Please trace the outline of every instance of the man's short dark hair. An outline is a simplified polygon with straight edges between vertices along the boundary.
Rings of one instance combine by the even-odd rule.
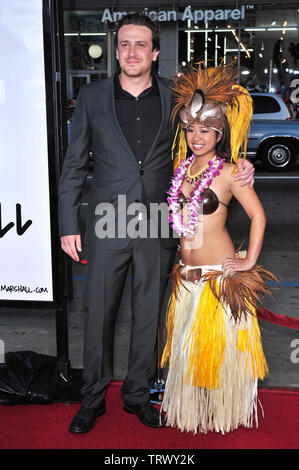
[[[129,25],[131,24],[141,26],[145,26],[149,28],[152,32],[152,50],[160,51],[160,43],[159,30],[157,24],[153,21],[147,15],[142,12],[135,12],[123,16],[121,20],[117,23],[116,30],[116,46],[118,43],[118,32],[121,27],[125,25]]]

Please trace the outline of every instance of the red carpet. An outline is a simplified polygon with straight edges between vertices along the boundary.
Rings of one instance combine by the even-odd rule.
[[[260,389],[259,395],[264,411],[264,419],[259,409],[259,429],[249,429],[242,428],[225,435],[214,433],[194,436],[171,428],[153,429],[142,425],[136,417],[123,411],[120,390],[120,384],[115,383],[108,388],[106,404],[107,412],[97,420],[95,428],[87,434],[75,435],[68,432],[68,425],[79,407],[79,404],[66,405],[62,403],[55,403],[51,405],[20,405],[10,406],[0,405],[0,449],[7,449],[299,449],[298,429],[299,423],[299,391]]]

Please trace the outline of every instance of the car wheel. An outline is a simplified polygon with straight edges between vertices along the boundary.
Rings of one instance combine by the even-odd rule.
[[[293,169],[295,166],[297,158],[297,152],[295,151],[295,147],[293,143],[288,141],[278,140],[272,140],[264,145],[261,151],[260,156],[264,166],[268,169],[272,171],[287,171]]]

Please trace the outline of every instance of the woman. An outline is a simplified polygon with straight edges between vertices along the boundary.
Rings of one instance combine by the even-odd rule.
[[[233,181],[233,163],[237,163],[240,150],[246,151],[246,142],[252,111],[252,101],[247,91],[235,83],[236,71],[232,66],[220,66],[214,69],[201,68],[197,71],[192,69],[176,78],[174,88],[177,98],[174,116],[179,112],[181,124],[179,149],[180,155],[186,152],[184,137],[192,154],[188,159],[182,159],[173,179],[169,194],[170,220],[174,229],[181,235],[181,259],[172,272],[173,290],[168,309],[167,324],[167,340],[162,359],[162,367],[169,359],[169,370],[165,388],[162,409],[166,411],[167,423],[184,431],[200,432],[215,431],[228,432],[242,425],[251,428],[255,419],[257,425],[257,381],[267,375],[268,369],[262,346],[255,310],[257,299],[270,291],[261,276],[276,279],[272,274],[256,264],[263,240],[266,219],[261,203],[253,189]],[[242,257],[236,252],[226,227],[227,207],[232,197],[237,199],[251,220],[248,252]]]

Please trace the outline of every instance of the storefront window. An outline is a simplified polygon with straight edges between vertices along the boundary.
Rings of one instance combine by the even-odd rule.
[[[69,99],[77,96],[80,86],[95,80],[108,77],[112,65],[112,53],[111,49],[113,48],[112,39],[113,32],[111,32],[108,24],[100,21],[101,15],[101,10],[93,12],[89,11],[68,11],[64,12],[64,26],[65,48],[66,64],[67,86],[67,93]]]
[[[235,9],[230,6],[209,7],[202,4],[190,7],[179,7],[179,13],[181,20],[179,26],[179,62],[183,65],[188,62],[204,61],[211,65],[218,65],[222,60],[227,63],[235,59],[240,69],[240,83],[250,90],[277,92],[284,94],[285,91],[292,87],[292,82],[299,73],[299,12],[298,3],[288,4],[288,8],[283,8],[273,5],[242,5]]]
[[[176,6],[171,4],[156,6],[137,6],[134,10],[143,11],[159,24],[161,44],[159,59],[159,72],[164,76],[170,76],[177,72],[179,66],[192,62],[204,61],[210,66],[235,60],[240,70],[239,82],[249,90],[273,92],[277,92],[283,95],[290,93],[299,72],[299,2],[289,3],[287,8],[283,8],[276,4],[264,4],[257,2],[247,5],[236,2],[236,7],[219,2],[219,7],[202,2],[197,5]],[[99,1],[99,9],[95,11],[64,11],[64,20],[67,79],[67,89],[68,97],[76,96],[81,85],[111,75],[116,69],[115,47],[114,40],[115,22],[132,9],[128,7],[111,7],[111,2],[106,5]]]

